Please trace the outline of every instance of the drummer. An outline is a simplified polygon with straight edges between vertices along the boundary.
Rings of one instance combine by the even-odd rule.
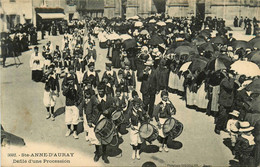
[[[140,127],[142,122],[143,122],[149,117],[146,113],[144,109],[142,107],[142,102],[140,98],[136,97],[132,100],[132,104],[134,104],[130,107],[129,108],[130,122],[131,126],[130,133],[130,141],[131,141],[130,145],[131,145],[133,149],[132,158],[133,159],[137,158],[139,161],[140,157],[140,153],[141,145],[143,141],[141,137],[140,138],[139,129]]]
[[[168,92],[164,90],[161,93],[161,99],[162,99],[160,103],[155,107],[155,119],[157,123],[159,131],[159,141],[161,144],[159,148],[160,153],[161,152],[164,150],[166,152],[168,152],[169,151],[167,145],[168,136],[164,134],[162,129],[163,125],[167,119],[173,117],[171,116],[176,114],[176,110],[174,106],[170,100],[169,101]]]
[[[105,88],[105,83],[101,82],[100,82],[97,88],[98,89],[98,93],[97,95],[93,95],[90,100],[86,110],[88,111],[86,114],[87,119],[89,127],[89,139],[91,143],[95,145],[96,150],[95,152],[94,161],[97,162],[101,156],[105,163],[109,163],[108,157],[106,149],[107,149],[107,145],[98,140],[94,132],[94,128],[98,123],[98,121],[105,117],[106,118],[110,119],[113,112],[116,108],[115,107],[114,98],[110,96],[106,95]]]

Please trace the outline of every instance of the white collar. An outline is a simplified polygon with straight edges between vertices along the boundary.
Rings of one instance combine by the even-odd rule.
[[[98,94],[98,99],[100,103],[102,100],[106,101],[106,96],[105,94],[103,98],[101,98]]]
[[[110,71],[106,71],[106,73],[111,75],[112,76],[113,75],[113,71],[111,69]]]
[[[88,70],[87,73],[89,77],[91,74],[95,76],[95,71],[91,72],[93,71]]]
[[[252,134],[249,136],[242,134],[241,136],[244,138],[248,140],[250,146],[253,145],[255,145],[254,138],[254,136]]]

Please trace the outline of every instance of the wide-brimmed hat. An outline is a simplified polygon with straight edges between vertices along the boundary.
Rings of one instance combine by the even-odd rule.
[[[149,58],[144,64],[144,65],[149,66],[153,66],[154,64],[153,65],[153,60],[149,60]]]
[[[234,116],[236,117],[239,117],[240,113],[239,111],[235,110],[234,110],[230,113],[229,114]]]
[[[240,122],[240,127],[239,132],[249,132],[253,130],[255,128],[251,126],[250,127],[250,123],[246,121],[242,122]]]

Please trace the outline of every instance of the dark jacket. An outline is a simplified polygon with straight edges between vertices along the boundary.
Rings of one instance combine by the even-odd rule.
[[[141,87],[140,92],[144,94],[148,94],[146,93],[152,94],[156,94],[157,91],[159,91],[159,86],[157,81],[158,79],[158,77],[155,70],[152,69],[151,73],[148,75],[149,74],[144,74],[143,70],[140,74],[139,79],[140,79],[142,83],[141,82]]]
[[[219,103],[221,105],[225,107],[231,107],[233,103],[234,99],[234,94],[235,90],[234,88],[235,82],[234,84],[234,79],[230,78],[231,79],[225,78],[221,81],[220,86]]]

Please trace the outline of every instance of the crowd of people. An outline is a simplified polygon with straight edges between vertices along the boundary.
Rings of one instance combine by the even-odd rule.
[[[233,22],[234,27],[243,27],[244,29],[245,31],[246,29],[246,35],[256,35],[257,33],[257,31],[259,28],[258,22],[255,16],[252,20],[246,17],[244,18],[241,16],[239,19],[236,15]],[[253,27],[253,34],[252,31],[252,25]],[[244,24],[244,28],[243,26]]]
[[[260,111],[252,107],[251,102],[258,98],[259,94],[258,86],[260,73],[259,68],[259,59],[255,59],[255,54],[259,52],[259,45],[255,45],[259,40],[258,36],[249,42],[236,40],[226,27],[224,19],[210,19],[205,22],[196,17],[188,18],[172,18],[163,14],[144,19],[137,16],[125,19],[119,18],[108,19],[104,18],[86,18],[84,27],[75,29],[69,32],[65,32],[61,46],[54,47],[50,40],[43,48],[41,53],[36,46],[30,60],[30,66],[32,70],[32,80],[45,83],[43,100],[47,113],[46,119],[55,120],[54,108],[61,91],[66,98],[65,117],[65,123],[68,129],[65,136],[73,135],[74,139],[78,139],[77,126],[79,122],[83,120],[86,134],[86,140],[91,142],[96,147],[94,161],[98,161],[101,156],[105,163],[109,163],[107,152],[107,147],[114,136],[121,137],[120,127],[124,124],[130,129],[130,138],[133,151],[132,158],[140,159],[140,150],[144,140],[150,142],[158,138],[160,144],[159,151],[168,152],[167,143],[168,138],[176,138],[182,130],[174,131],[177,135],[166,134],[164,126],[169,119],[174,119],[176,109],[169,98],[169,93],[175,93],[181,96],[186,102],[186,106],[215,117],[215,131],[218,135],[222,131],[229,132],[232,152],[242,165],[259,165],[260,138],[259,137]],[[112,63],[106,63],[106,69],[100,78],[100,71],[95,69],[95,63],[98,58],[95,48],[98,44],[102,49],[107,49],[107,57]],[[144,137],[141,132],[143,123],[156,132],[152,135]],[[140,90],[136,90],[138,82],[141,84]],[[138,97],[140,92],[143,97]],[[95,42],[97,37],[99,44]],[[63,79],[60,87],[61,77]]]

